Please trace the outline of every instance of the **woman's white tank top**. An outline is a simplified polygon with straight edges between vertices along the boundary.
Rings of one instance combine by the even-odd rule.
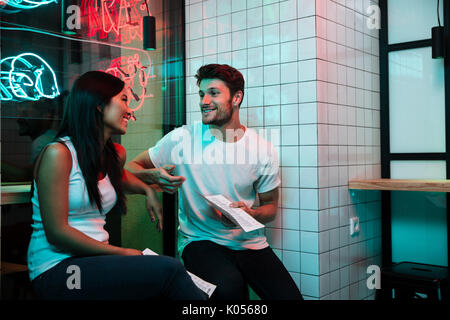
[[[76,151],[68,136],[58,139],[67,146],[70,151],[72,158],[72,167],[69,178],[68,201],[68,222],[70,226],[82,232],[88,236],[98,241],[108,243],[109,235],[104,229],[105,221],[105,215],[100,213],[96,205],[92,206],[90,203],[86,185],[83,175],[79,167]],[[33,230],[28,250],[28,266],[30,279],[32,280],[42,273],[56,265],[64,259],[73,256],[70,252],[66,252],[52,245],[48,242],[44,231],[38,197],[38,188],[34,179],[34,191],[32,196],[33,218],[32,226]],[[113,208],[117,200],[116,193],[107,174],[102,180],[98,181],[98,185],[102,200],[103,212],[107,213]]]

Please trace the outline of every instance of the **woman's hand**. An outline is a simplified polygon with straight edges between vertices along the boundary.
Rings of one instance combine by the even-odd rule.
[[[154,175],[148,174],[146,179],[143,179],[141,175],[138,177],[134,174],[128,170],[124,168],[123,171],[122,182],[125,191],[132,193],[139,194],[144,194],[146,197],[146,208],[150,215],[151,221],[154,222],[158,216],[157,230],[161,231],[163,227],[162,207],[157,197],[155,192],[152,187],[148,185],[149,181],[148,180],[149,176],[154,178]],[[126,160],[126,152],[124,148],[119,145],[115,147],[120,151],[119,153],[122,165]],[[157,169],[146,169],[145,172],[150,172]],[[173,170],[174,168],[168,168],[169,170]]]
[[[143,255],[142,251],[136,249],[128,248],[123,248],[122,253],[121,251],[122,255],[126,256],[130,256]]]
[[[148,212],[149,212],[151,219],[152,222],[155,222],[157,216],[158,221],[157,222],[157,226],[158,231],[162,231],[163,227],[163,214],[162,207],[154,191],[150,188],[149,188],[146,193],[146,207]]]

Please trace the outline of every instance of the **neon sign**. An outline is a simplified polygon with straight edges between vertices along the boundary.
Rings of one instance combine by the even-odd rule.
[[[143,16],[147,15],[146,6],[146,0],[95,0],[82,0],[81,7],[81,16],[87,20],[88,28],[88,37],[94,37],[97,33],[99,38],[104,39],[110,34],[115,35],[115,42],[130,43],[133,39],[141,40],[143,39],[141,23]]]
[[[130,108],[135,111],[141,108],[144,102],[145,98],[150,98],[154,96],[146,91],[149,79],[156,77],[156,75],[151,75],[151,67],[146,67],[141,64],[139,54],[135,54],[130,56],[123,56],[112,60],[109,66],[103,71],[122,79],[130,90],[129,94],[131,99],[129,99],[133,104],[130,103]]]
[[[31,0],[2,0],[0,3],[1,5],[5,4],[18,9],[32,9],[40,6],[45,5],[52,3],[57,3],[57,0],[50,0],[46,1],[42,0],[43,1]]]
[[[0,60],[0,101],[24,101],[28,100],[35,101],[43,97],[52,99],[60,94],[57,83],[55,73],[48,63],[39,56],[32,53],[24,53],[17,56],[9,57]]]

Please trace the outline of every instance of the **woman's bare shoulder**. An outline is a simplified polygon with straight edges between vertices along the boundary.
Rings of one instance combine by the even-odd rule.
[[[45,176],[51,172],[65,173],[69,173],[72,167],[72,163],[71,154],[69,150],[66,146],[61,143],[54,142],[48,145],[41,156],[39,167],[39,177]]]

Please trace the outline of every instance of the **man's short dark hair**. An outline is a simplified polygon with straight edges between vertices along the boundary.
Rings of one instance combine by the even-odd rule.
[[[219,79],[223,81],[227,86],[230,91],[232,97],[238,90],[242,91],[242,102],[244,95],[244,90],[245,82],[243,76],[240,71],[228,65],[224,64],[208,64],[199,68],[195,77],[197,80],[198,87],[203,79]]]

